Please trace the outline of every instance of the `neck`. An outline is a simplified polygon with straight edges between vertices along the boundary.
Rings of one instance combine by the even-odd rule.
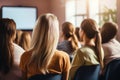
[[[95,42],[94,38],[92,39],[85,38],[84,43],[84,45],[93,46],[95,46]]]
[[[95,46],[95,44],[93,40],[89,40],[91,41],[85,42],[85,45],[91,46]]]

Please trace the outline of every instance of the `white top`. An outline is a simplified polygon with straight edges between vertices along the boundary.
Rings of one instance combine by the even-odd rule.
[[[26,51],[18,45],[14,43],[13,42],[14,50],[14,59],[15,63],[19,65],[20,61],[20,59],[21,55]]]
[[[120,44],[117,40],[113,39],[111,40],[107,43],[105,43],[103,44],[104,54],[105,58],[104,56],[104,60],[105,66],[107,64],[114,59],[119,58],[120,58]]]

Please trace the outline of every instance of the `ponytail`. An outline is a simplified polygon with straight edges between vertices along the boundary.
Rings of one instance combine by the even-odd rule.
[[[74,51],[75,50],[78,48],[78,40],[76,35],[74,33],[71,37],[71,45]]]
[[[96,35],[95,46],[96,54],[100,63],[101,69],[105,68],[104,67],[102,56],[102,53],[101,55],[102,51],[101,48],[102,50],[101,41],[101,37],[99,32],[97,31],[96,30]]]
[[[77,37],[75,33],[75,28],[73,24],[69,22],[64,22],[62,25],[62,31],[64,35],[64,39],[67,40],[69,40],[71,42],[71,46],[73,50],[73,51],[77,49],[78,47],[78,41]]]

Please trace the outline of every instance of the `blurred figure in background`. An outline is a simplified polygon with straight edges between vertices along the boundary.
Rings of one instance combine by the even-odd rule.
[[[31,37],[29,33],[27,32],[23,32],[21,35],[21,37],[19,41],[19,45],[26,51],[29,50],[31,41]]]
[[[21,36],[23,32],[24,31],[18,30],[16,32],[16,37],[14,41],[15,43],[19,45],[20,40],[21,38]]]
[[[111,61],[117,58],[120,58],[120,44],[115,38],[117,34],[118,30],[118,28],[117,24],[116,24],[112,22],[107,22],[102,26],[101,31],[102,40],[102,44],[104,51],[104,56],[105,54],[104,62],[105,66]]]
[[[68,54],[62,51],[60,51],[56,50],[57,44],[58,44],[59,34],[59,25],[57,17],[55,15],[48,13],[47,14],[43,14],[43,15],[39,17],[36,23],[36,25],[33,31],[32,39],[31,44],[31,49],[28,51],[27,51],[22,55],[20,65],[21,71],[22,69],[23,77],[24,79],[22,80],[26,80],[28,79],[32,76],[36,75],[37,74],[61,74],[62,76],[62,80],[68,80],[69,71],[70,67],[70,63]]]
[[[20,47],[19,49],[17,45],[13,43],[14,38],[15,40],[16,32],[16,26],[15,22],[11,19],[3,18],[5,19],[0,19],[0,80],[20,80],[22,76],[20,69],[18,67],[20,56],[19,57],[15,57],[22,54],[20,53],[23,53],[24,50],[23,50],[20,52],[19,53]]]
[[[70,61],[72,61],[73,56],[73,52],[77,49],[78,49],[78,40],[75,33],[75,27],[72,23],[68,22],[64,22],[62,25],[62,30],[61,34],[63,39],[63,41],[58,44],[57,49],[60,50],[64,51],[68,53],[70,57]]]

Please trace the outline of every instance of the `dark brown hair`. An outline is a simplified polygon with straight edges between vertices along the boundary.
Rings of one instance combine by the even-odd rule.
[[[102,43],[107,43],[108,42],[116,36],[118,27],[117,24],[116,24],[112,22],[108,22],[104,23],[104,24],[101,29]]]
[[[75,28],[72,23],[68,22],[66,22],[62,24],[62,31],[64,35],[64,38],[67,40],[71,38],[71,45],[74,51],[75,50],[78,48],[78,40],[75,34]]]
[[[79,29],[79,27],[76,27],[75,29],[75,33],[79,41],[80,41]]]
[[[0,19],[0,71],[5,74],[9,72],[13,64],[13,47],[11,41],[14,37],[16,29],[16,25],[14,21],[12,19],[8,19],[4,18],[6,19]]]
[[[102,53],[101,48],[102,48],[101,45],[101,36],[98,30],[98,27],[96,22],[92,19],[85,19],[81,24],[81,28],[85,33],[88,39],[89,38],[90,39],[95,38],[95,48],[96,54],[99,60],[101,67],[102,69],[103,67],[103,63],[102,56],[101,51]]]

